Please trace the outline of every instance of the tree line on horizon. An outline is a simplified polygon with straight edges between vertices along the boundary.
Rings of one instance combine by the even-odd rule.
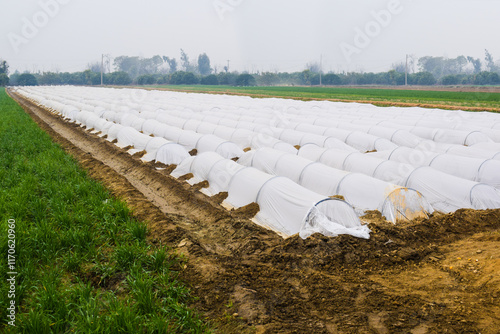
[[[307,64],[306,69],[299,72],[262,72],[252,73],[232,71],[226,65],[220,69],[216,66],[211,66],[210,59],[206,53],[200,54],[195,62],[191,61],[188,55],[181,49],[180,59],[157,55],[150,58],[123,56],[116,57],[113,63],[115,71],[111,72],[109,63],[104,69],[103,78],[103,85],[200,85],[265,86],[292,85],[310,86],[317,85],[335,86],[340,85],[405,85],[405,71],[408,70],[407,81],[409,85],[500,85],[500,66],[493,60],[493,56],[486,49],[484,63],[478,58],[462,56],[451,58],[426,56],[418,59],[418,71],[414,71],[414,61],[411,57],[409,69],[404,63],[393,64],[391,70],[377,73],[363,72],[321,73],[320,66],[316,63]],[[0,59],[0,85],[101,85],[101,64],[97,62],[89,63],[86,70],[81,72],[54,72],[22,73],[16,72],[8,76],[8,63]]]

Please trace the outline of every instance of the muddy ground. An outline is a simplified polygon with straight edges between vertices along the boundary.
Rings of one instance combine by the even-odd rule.
[[[257,211],[254,205],[230,213],[218,204],[222,198],[208,198],[185,182],[176,180],[153,164],[146,164],[104,140],[75,125],[70,124],[53,114],[13,95],[32,118],[88,171],[89,175],[105,184],[114,195],[125,200],[138,218],[149,222],[151,242],[168,244],[188,259],[181,276],[197,298],[193,305],[211,321],[220,333],[363,333],[500,333],[500,210],[460,210],[452,214],[437,214],[429,219],[402,223],[394,225],[383,220],[377,212],[370,212],[366,218],[372,231],[370,241],[348,236],[331,238],[315,235],[304,241],[297,236],[285,239],[254,224],[248,219]]]

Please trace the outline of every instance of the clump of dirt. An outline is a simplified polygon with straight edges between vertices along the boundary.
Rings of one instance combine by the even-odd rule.
[[[228,197],[228,192],[221,192],[217,194],[211,197],[211,198],[215,203],[220,204]]]
[[[386,218],[384,217],[380,211],[376,210],[367,210],[363,216],[359,218],[362,220],[362,221],[370,223],[384,223],[386,222]]]
[[[183,175],[177,178],[177,180],[181,181],[185,181],[190,179],[194,177],[195,176],[191,173],[190,173]]]
[[[167,166],[166,167],[162,172],[162,173],[166,175],[170,175],[177,167],[177,165],[172,164]],[[159,168],[161,168],[160,166]]]
[[[247,152],[251,150],[253,148],[249,147],[247,147],[242,150],[245,152]]]
[[[148,164],[154,168],[163,168],[165,169],[169,167],[170,166],[163,163],[153,160],[146,163]],[[169,165],[172,166],[175,170],[176,165]]]
[[[294,145],[294,149],[295,148],[298,150],[300,150],[301,146],[299,145]]]
[[[340,195],[333,195],[328,197],[333,198],[339,199],[345,201],[345,200],[344,196]]]
[[[209,182],[205,180],[203,181],[193,185],[192,188],[195,191],[197,191],[203,188],[208,188],[209,186]]]
[[[132,157],[137,158],[141,158],[146,154],[148,153],[144,150],[137,152],[132,155]]]
[[[260,210],[260,208],[258,204],[254,202],[247,205],[234,210],[232,212],[233,215],[238,217],[242,219],[250,219],[254,217]]]
[[[196,156],[198,154],[198,150],[196,149],[192,149],[192,150],[188,152],[191,156]]]

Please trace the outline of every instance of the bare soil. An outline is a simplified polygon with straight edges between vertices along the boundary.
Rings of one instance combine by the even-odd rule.
[[[452,214],[437,214],[428,219],[420,219],[395,225],[385,221],[378,212],[370,212],[366,217],[372,232],[369,241],[348,236],[332,238],[316,235],[304,240],[296,236],[285,239],[249,221],[258,208],[253,204],[241,210],[227,211],[218,204],[226,194],[210,199],[185,182],[176,180],[153,164],[146,164],[106,141],[17,96],[11,94],[34,120],[87,170],[90,176],[102,182],[116,196],[126,201],[139,219],[148,222],[151,242],[167,244],[188,259],[180,277],[191,287],[197,299],[193,304],[209,319],[220,332],[269,333],[500,333],[500,210],[460,210]]]

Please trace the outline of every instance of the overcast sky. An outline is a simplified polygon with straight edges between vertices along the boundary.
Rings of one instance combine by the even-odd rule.
[[[500,59],[500,44],[498,38],[500,30],[500,0],[252,0],[39,0],[3,1],[0,16],[0,57],[8,61],[12,71],[83,71],[89,62],[99,61],[103,53],[116,57],[122,55],[150,57],[157,54],[178,58],[182,47],[193,61],[204,51],[210,57],[212,66],[216,65],[221,71],[230,59],[230,69],[241,71],[302,71],[308,63],[322,61],[322,70],[335,72],[352,70],[377,72],[388,70],[393,63],[404,61],[406,53],[420,57],[428,55],[453,58],[459,55],[468,55],[484,59],[484,49],[488,49],[495,59]]]

